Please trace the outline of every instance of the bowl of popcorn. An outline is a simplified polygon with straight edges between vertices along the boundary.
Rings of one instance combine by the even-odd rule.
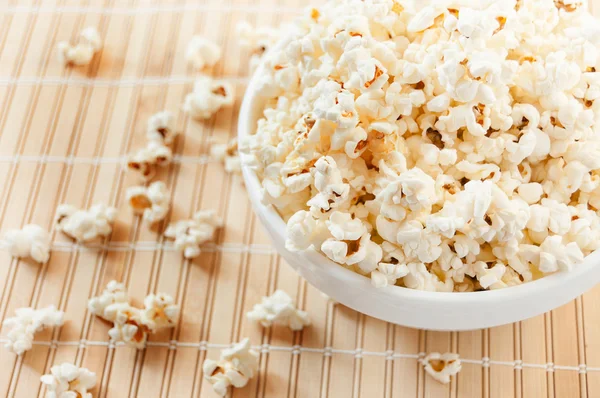
[[[340,303],[373,317],[412,327],[441,330],[463,330],[489,327],[529,318],[566,303],[600,282],[600,159],[600,133],[596,122],[600,116],[599,25],[580,2],[555,0],[468,2],[414,2],[387,0],[339,0],[308,11],[290,26],[288,33],[265,55],[249,84],[240,112],[238,145],[243,165],[243,176],[255,211],[270,235],[277,251],[309,282]]]

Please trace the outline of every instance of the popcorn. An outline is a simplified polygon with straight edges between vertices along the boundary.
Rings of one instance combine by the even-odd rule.
[[[50,238],[48,232],[39,226],[34,224],[27,224],[21,230],[15,229],[7,231],[2,240],[2,244],[10,253],[13,257],[30,257],[34,260],[40,263],[44,263],[48,261],[50,254]]]
[[[293,252],[305,250],[314,245],[316,247],[320,247],[320,241],[315,237],[325,235],[326,228],[324,223],[314,219],[310,212],[304,211],[298,211],[287,221],[286,236],[286,241],[285,245],[286,249]]]
[[[79,242],[87,242],[102,237],[108,236],[112,231],[112,225],[116,218],[117,212],[116,208],[106,206],[102,204],[95,204],[88,210],[81,210],[71,205],[66,204],[62,204],[58,206],[55,218],[56,225],[56,229],[73,239]]]
[[[148,335],[163,328],[174,327],[179,315],[179,306],[174,303],[174,299],[169,295],[162,293],[148,295],[144,301],[144,308],[140,309],[130,305],[124,285],[113,280],[107,286],[100,296],[91,298],[88,302],[88,311],[114,324],[108,333],[112,341],[121,342],[139,349],[144,348]]]
[[[261,303],[255,304],[252,310],[247,313],[248,319],[259,322],[265,327],[269,327],[274,324],[280,324],[288,326],[291,330],[296,331],[302,330],[306,326],[310,325],[310,321],[306,312],[296,309],[290,296],[282,290],[276,290],[271,296],[263,297]]]
[[[155,141],[164,145],[168,145],[172,144],[177,134],[175,127],[175,119],[173,114],[168,111],[162,111],[153,115],[148,119],[147,126],[147,139],[150,141]]]
[[[262,26],[255,28],[251,26],[248,22],[242,21],[236,25],[236,34],[239,39],[241,47],[247,49],[250,55],[250,70],[254,71],[264,55],[277,41],[281,36],[282,32],[280,30],[269,27]]]
[[[211,146],[210,153],[213,158],[219,161],[224,163],[225,169],[228,173],[232,173],[241,174],[241,163],[240,158],[238,154],[238,150],[237,139],[233,138],[228,144],[214,144]]]
[[[114,321],[106,312],[106,308],[113,304],[120,303],[128,303],[128,298],[125,285],[112,280],[108,284],[100,296],[91,298],[88,302],[88,309],[91,313],[101,317],[106,320],[110,321]]]
[[[196,69],[201,69],[214,66],[220,59],[222,54],[221,48],[215,43],[201,36],[194,36],[187,47],[186,56],[186,60]]]
[[[126,192],[126,199],[135,214],[141,214],[144,220],[150,224],[162,221],[167,215],[170,205],[169,193],[165,184],[161,180],[151,184],[147,187],[141,186],[137,186],[129,187]]]
[[[207,76],[201,76],[195,81],[193,92],[186,96],[183,108],[185,112],[195,119],[207,119],[211,117],[223,107],[232,105],[234,100],[233,91],[233,87],[228,83],[224,81],[214,80]]]
[[[185,258],[193,258],[198,256],[201,252],[200,245],[213,239],[216,230],[222,226],[222,221],[213,210],[200,210],[194,214],[191,220],[178,221],[169,225],[163,234],[167,237],[175,240],[174,244],[176,249],[182,251]]]
[[[145,308],[141,313],[141,322],[149,328],[153,332],[162,328],[174,327],[179,315],[179,306],[174,303],[174,299],[169,295],[161,293],[162,294],[150,294],[145,298],[144,303]]]
[[[90,63],[95,53],[99,51],[102,47],[102,41],[99,33],[95,27],[88,27],[80,32],[79,43],[75,46],[71,46],[67,41],[62,41],[58,43],[58,52],[60,60],[66,65],[75,65],[77,66],[86,65]]]
[[[41,380],[42,384],[46,386],[46,398],[69,398],[73,397],[90,398],[94,396],[88,391],[93,389],[96,384],[97,380],[96,374],[85,368],[81,368],[69,363],[62,363],[64,364],[52,366],[50,374],[42,375]]]
[[[212,386],[215,392],[220,396],[224,397],[227,393],[230,386],[237,388],[243,388],[248,382],[258,371],[258,353],[251,349],[249,339],[246,338],[229,349],[224,349],[221,353],[220,360],[216,361],[211,359],[206,359],[203,364],[203,368],[204,377]]]
[[[409,274],[409,267],[405,264],[399,264],[379,262],[376,270],[372,271],[371,276],[371,281],[374,286],[379,288],[384,287],[388,285],[394,285],[398,279],[402,278]]]
[[[150,140],[145,148],[140,149],[129,157],[127,165],[128,168],[133,171],[139,172],[144,181],[148,181],[152,179],[156,173],[157,167],[163,167],[170,163],[172,159],[172,152],[170,148],[164,145],[161,141]]]
[[[64,324],[64,312],[59,310],[53,305],[48,307],[39,309],[27,308],[20,308],[15,311],[15,317],[5,319],[3,325],[9,329],[7,336],[7,341],[5,344],[5,348],[14,353],[20,355],[32,348],[34,334],[46,327],[61,326]]]
[[[432,352],[425,357],[422,361],[425,371],[437,381],[443,384],[448,384],[450,381],[450,377],[457,375],[461,368],[461,362],[458,354],[452,353],[447,353],[441,354],[437,352]]]
[[[105,313],[108,319],[112,320],[114,326],[107,332],[113,342],[122,342],[138,349],[144,348],[149,332],[148,326],[142,323],[141,310],[132,306],[127,303],[116,303],[109,306],[105,309]]]
[[[281,42],[264,56],[262,73],[256,77],[263,111],[254,134],[240,140],[240,159],[261,181],[263,203],[275,207],[286,223],[286,248],[291,251],[315,249],[331,260],[362,275],[370,276],[375,286],[393,285],[431,291],[473,291],[504,288],[539,278],[545,274],[570,269],[600,246],[600,140],[595,132],[600,113],[600,72],[596,72],[599,55],[596,22],[579,3],[548,0],[520,0],[517,8],[508,3],[467,1],[454,4],[437,0],[419,5],[379,1],[342,0],[329,2],[299,18]]]

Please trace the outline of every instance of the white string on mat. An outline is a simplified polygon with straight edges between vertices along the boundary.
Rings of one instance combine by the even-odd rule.
[[[126,165],[128,157],[124,156],[118,157],[79,157],[71,155],[66,156],[46,155],[17,155],[0,155],[0,163],[38,163],[42,164],[59,163],[63,163],[71,165],[76,164],[89,164],[93,165],[108,164],[119,164]],[[218,161],[206,155],[190,156],[174,155],[171,163],[182,164],[204,164],[218,162]]]
[[[338,349],[331,347],[318,348],[310,347],[303,347],[299,345],[289,346],[278,346],[267,344],[263,344],[251,347],[260,353],[281,352],[289,352],[293,355],[300,355],[304,353],[318,353],[324,356],[330,356],[334,354],[352,355],[357,358],[378,356],[383,357],[387,360],[406,359],[413,359],[418,361],[424,357],[426,353],[422,352],[416,354],[396,353],[390,350],[379,352],[367,351],[360,348],[354,349]],[[496,361],[484,356],[482,359],[467,359],[461,358],[461,362],[485,367],[496,366],[508,366],[518,370],[525,368],[531,368],[544,369],[548,372],[554,372],[555,370],[576,371],[581,374],[600,371],[600,367],[589,367],[585,364],[580,364],[576,366],[556,365],[551,362],[543,364],[525,363],[521,360],[509,361]],[[173,350],[180,348],[195,348],[202,351],[210,349],[222,349],[232,346],[228,344],[212,343],[205,341],[195,343],[172,340],[167,342],[155,342],[149,341],[145,344],[150,347],[164,347]],[[53,348],[61,346],[77,346],[83,348],[90,346],[101,346],[113,349],[126,346],[124,342],[92,341],[83,339],[78,341],[34,341],[33,345],[47,346]],[[0,339],[0,343],[5,344],[7,339]]]
[[[164,85],[187,84],[193,83],[198,78],[195,76],[165,76],[131,77],[125,77],[118,79],[88,78],[74,77],[65,78],[57,77],[38,77],[32,76],[16,77],[6,76],[0,78],[0,86],[22,85],[26,86],[37,85],[68,85],[88,87],[133,87],[143,85],[151,86]],[[222,76],[220,79],[236,84],[245,84],[249,81],[248,77],[232,76]]]
[[[56,242],[52,244],[52,250],[65,252],[74,251],[96,251],[100,250],[115,251],[156,251],[160,250],[167,251],[175,251],[176,249],[172,243],[168,243],[162,244],[151,241],[144,242],[127,243],[111,242],[107,244],[96,244],[92,243],[83,245],[75,243],[61,242]],[[277,252],[269,245],[261,244],[226,243],[219,245],[212,243],[207,243],[201,246],[201,251],[212,252],[241,253],[262,254],[268,255],[273,254]]]
[[[200,12],[218,12],[227,13],[234,12],[286,14],[299,14],[303,11],[303,7],[290,7],[274,5],[267,7],[260,7],[251,5],[237,4],[210,5],[199,3],[193,3],[184,5],[160,6],[124,7],[71,6],[10,6],[0,7],[0,13],[10,14],[23,13],[31,14],[52,13],[98,14],[113,15],[134,15],[168,13],[179,13],[199,11]]]

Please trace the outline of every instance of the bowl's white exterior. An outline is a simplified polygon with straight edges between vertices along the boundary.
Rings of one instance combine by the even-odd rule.
[[[294,253],[285,249],[285,223],[273,207],[263,205],[260,200],[260,182],[252,170],[242,167],[243,177],[253,208],[270,236],[277,251],[301,276],[318,289],[340,303],[367,315],[405,326],[435,330],[466,330],[490,327],[522,320],[551,310],[568,302],[600,282],[600,250],[593,253],[568,273],[560,272],[529,283],[504,289],[482,292],[460,293],[427,292],[393,286],[378,289],[371,285],[370,279],[353,272],[331,261],[325,256],[313,250],[302,253]],[[256,76],[260,73],[261,66],[249,83],[239,114],[238,138],[254,133],[256,122],[261,115],[263,102],[257,94]]]

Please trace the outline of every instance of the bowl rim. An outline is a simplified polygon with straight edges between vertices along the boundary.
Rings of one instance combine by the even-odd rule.
[[[450,292],[426,291],[391,285],[379,288],[372,285],[370,278],[350,270],[334,262],[321,253],[313,249],[301,252],[287,252],[303,259],[307,262],[324,268],[332,278],[363,290],[367,289],[377,294],[386,293],[397,299],[416,300],[427,303],[436,303],[442,301],[448,304],[464,304],[469,302],[476,301],[480,304],[491,304],[510,298],[511,301],[534,297],[552,291],[559,292],[562,285],[583,282],[588,274],[600,263],[600,249],[586,256],[583,262],[574,266],[571,271],[559,271],[536,280],[500,289],[472,292]],[[238,141],[254,132],[257,120],[262,116],[255,108],[255,101],[259,98],[257,86],[260,75],[264,73],[264,64],[260,64],[249,81],[241,105],[238,118]],[[263,204],[260,199],[261,187],[258,177],[248,166],[242,164],[242,176],[249,196],[257,199],[252,201],[257,214],[269,222],[271,228],[275,229],[278,235],[285,239],[286,233],[286,224],[277,211],[270,205]],[[585,291],[580,291],[577,295],[581,294]]]

